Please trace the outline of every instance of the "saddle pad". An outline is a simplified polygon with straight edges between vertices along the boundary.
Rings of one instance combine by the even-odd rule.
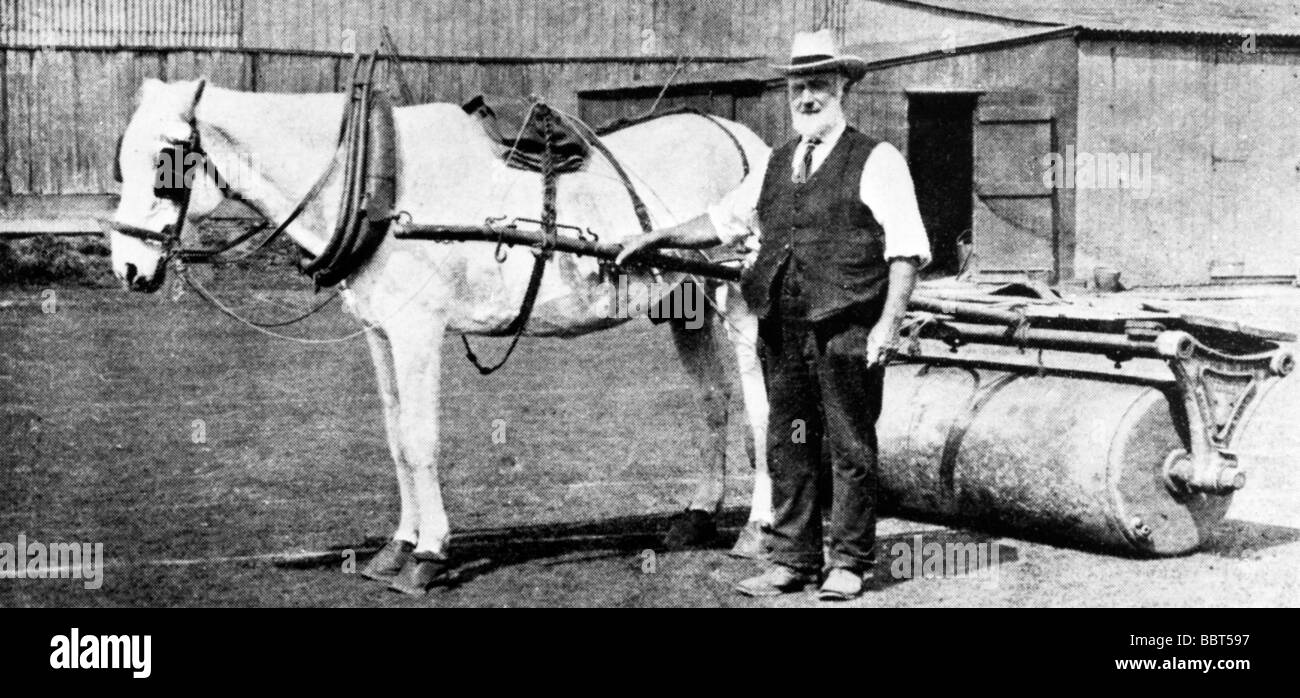
[[[488,136],[497,146],[498,155],[511,167],[532,172],[541,172],[545,148],[545,135],[530,101],[514,98],[492,97],[490,106],[486,96],[478,95],[461,106],[464,111],[477,118]],[[591,149],[571,124],[561,115],[557,115],[552,153],[557,173],[568,173],[583,169]]]

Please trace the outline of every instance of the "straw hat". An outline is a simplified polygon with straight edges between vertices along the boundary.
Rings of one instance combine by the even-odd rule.
[[[840,55],[833,34],[828,28],[812,32],[797,32],[794,38],[789,65],[773,65],[772,67],[787,76],[791,76],[836,70],[840,71],[852,82],[859,80],[866,74],[867,63],[863,58],[853,55]]]

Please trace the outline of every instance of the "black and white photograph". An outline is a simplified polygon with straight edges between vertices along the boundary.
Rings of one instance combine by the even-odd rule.
[[[1271,609],[1300,606],[1300,382],[1293,374],[1300,321],[1300,3],[1279,0],[0,0],[0,608],[16,609],[664,607],[770,609]],[[1106,662],[1170,661],[1189,672],[1250,670],[1248,635],[1220,624],[1197,629],[1119,628]],[[148,636],[115,647],[106,629],[72,627],[39,639],[53,669],[111,668],[148,678]]]

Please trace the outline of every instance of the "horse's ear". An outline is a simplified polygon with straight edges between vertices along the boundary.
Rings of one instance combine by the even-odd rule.
[[[121,158],[125,134],[124,131],[117,140],[113,158],[113,177],[115,182],[119,183],[123,183],[123,177],[121,167]]]

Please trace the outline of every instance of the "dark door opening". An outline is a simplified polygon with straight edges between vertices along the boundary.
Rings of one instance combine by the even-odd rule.
[[[973,157],[973,123],[977,95],[969,93],[910,93],[908,157],[922,219],[930,239],[933,262],[924,274],[928,277],[952,275],[961,272],[960,243],[970,243],[972,225]]]

